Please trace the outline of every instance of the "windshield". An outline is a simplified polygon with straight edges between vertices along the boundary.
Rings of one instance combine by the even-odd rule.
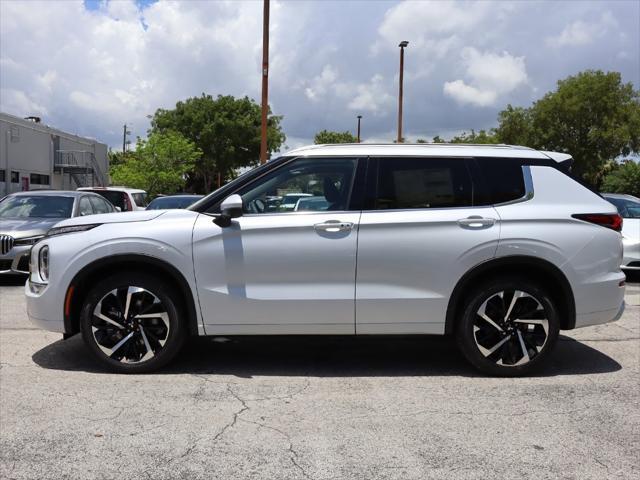
[[[188,197],[163,197],[155,199],[151,202],[147,208],[148,210],[159,209],[183,209],[189,206],[202,197],[203,196],[190,196]]]
[[[636,201],[629,199],[613,197],[605,197],[607,201],[613,204],[617,209],[620,215],[624,218],[640,218],[640,201]]]
[[[0,202],[0,218],[69,218],[72,214],[74,201],[73,197],[52,196],[48,195],[32,196],[21,195],[6,198]]]

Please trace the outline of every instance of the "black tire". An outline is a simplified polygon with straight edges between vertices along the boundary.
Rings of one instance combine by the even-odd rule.
[[[486,282],[466,296],[463,309],[458,321],[456,332],[457,343],[463,355],[478,370],[489,375],[510,377],[526,375],[540,366],[550,354],[556,344],[559,333],[559,314],[553,298],[544,288],[529,280],[519,277],[505,277]]]
[[[120,373],[148,373],[159,369],[172,360],[179,352],[183,345],[187,335],[181,299],[160,279],[144,273],[133,272],[119,274],[109,277],[95,285],[86,296],[81,312],[80,325],[83,339],[87,347],[98,361],[109,370]]]

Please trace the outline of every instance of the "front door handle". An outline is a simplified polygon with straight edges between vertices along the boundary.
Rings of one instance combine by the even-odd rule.
[[[323,223],[315,224],[313,228],[317,231],[322,231],[331,233],[335,233],[343,231],[348,231],[352,230],[354,224],[350,222],[342,222],[335,220],[330,220]]]
[[[460,219],[456,222],[462,227],[473,228],[478,228],[489,227],[494,225],[496,221],[494,218],[489,218],[478,216],[471,216],[466,218]]]

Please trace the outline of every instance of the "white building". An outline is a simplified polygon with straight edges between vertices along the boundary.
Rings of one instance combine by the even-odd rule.
[[[73,190],[81,186],[108,186],[108,164],[107,146],[93,139],[77,136],[40,123],[38,118],[24,119],[0,112],[0,197],[11,192],[40,189],[56,189]]]

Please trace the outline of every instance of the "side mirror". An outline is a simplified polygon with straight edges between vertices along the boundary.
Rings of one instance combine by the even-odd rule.
[[[118,212],[122,212],[122,209],[120,207],[116,206],[115,207],[115,211]]]
[[[237,218],[243,215],[243,201],[240,195],[234,194],[226,198],[221,205],[221,214],[215,217],[214,222],[221,227],[226,227],[230,226],[232,218]]]

